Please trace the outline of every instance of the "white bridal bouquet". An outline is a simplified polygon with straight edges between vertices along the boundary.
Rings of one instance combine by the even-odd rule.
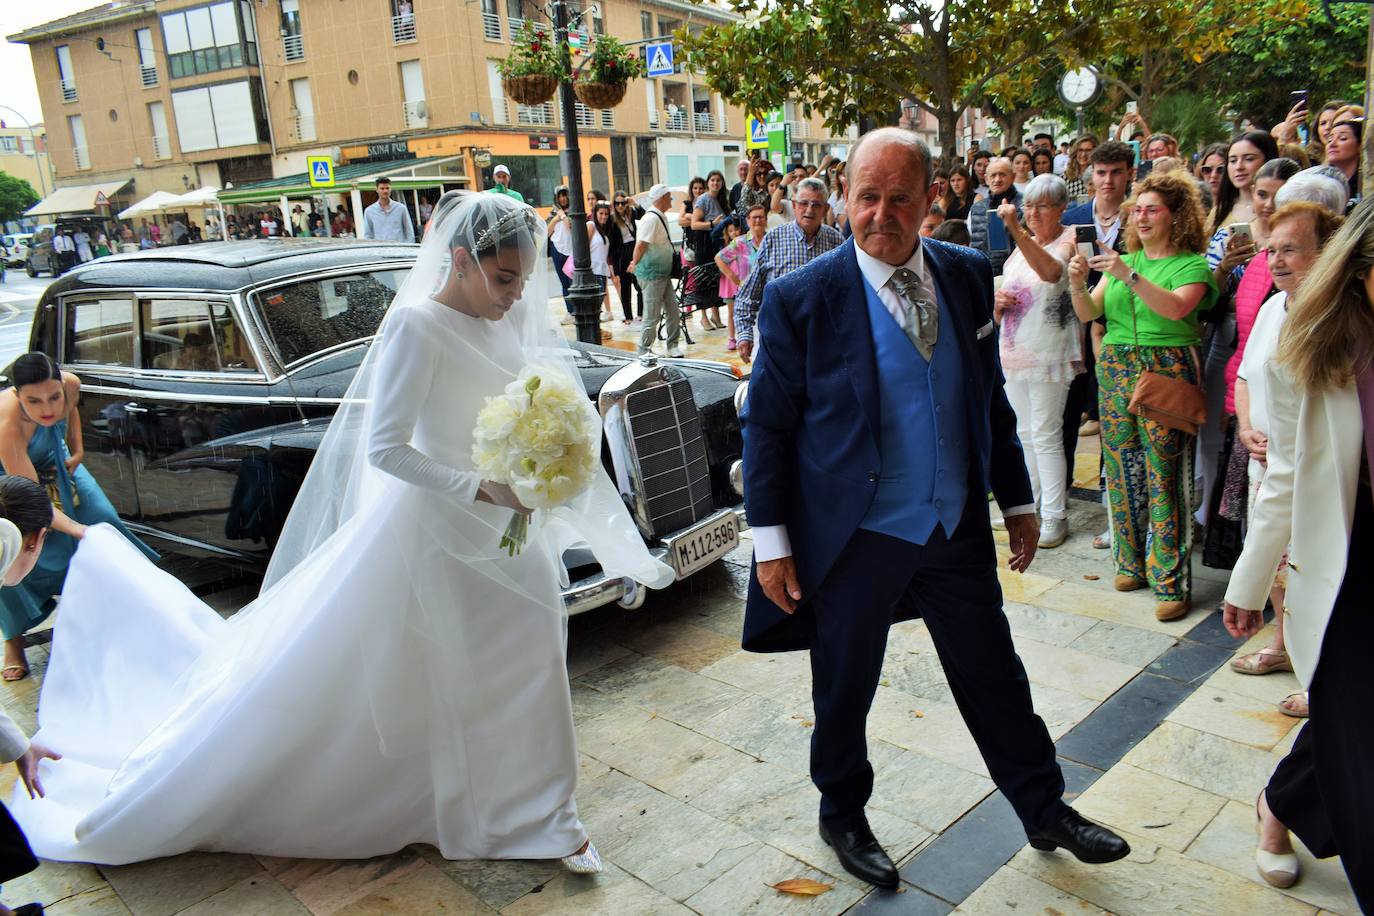
[[[600,424],[582,386],[562,372],[532,364],[507,386],[501,395],[487,398],[477,420],[473,448],[473,463],[486,479],[509,486],[525,507],[549,510],[564,505],[589,487],[600,459]],[[516,513],[499,544],[511,557],[519,553],[528,540],[528,515]]]

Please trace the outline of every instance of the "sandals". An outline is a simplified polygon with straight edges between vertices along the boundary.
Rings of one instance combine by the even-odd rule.
[[[1109,531],[1094,537],[1092,543],[1093,548],[1098,549],[1109,549],[1111,546],[1111,539]]]
[[[1255,652],[1234,658],[1230,663],[1230,668],[1240,674],[1260,676],[1279,671],[1293,672],[1293,666],[1285,650],[1267,647]]]
[[[30,674],[30,670],[27,665],[17,665],[10,665],[0,668],[0,678],[7,682],[17,682],[23,680]],[[9,674],[13,671],[18,671],[19,673],[16,677]]]
[[[560,861],[566,870],[574,874],[600,874],[603,870],[603,863],[594,845],[589,840],[582,850],[571,855],[563,857]]]
[[[1274,853],[1261,849],[1257,837],[1255,856],[1257,870],[1264,881],[1274,887],[1283,889],[1293,886],[1301,875],[1300,863],[1295,853]],[[1264,794],[1262,789],[1255,803],[1257,822],[1257,834],[1262,830],[1263,821],[1259,806]]]
[[[1284,715],[1295,718],[1309,718],[1309,701],[1306,691],[1301,691],[1290,694],[1278,703],[1278,709]]]

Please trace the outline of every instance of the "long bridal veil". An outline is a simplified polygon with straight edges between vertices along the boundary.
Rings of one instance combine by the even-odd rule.
[[[511,512],[393,477],[369,459],[369,435],[396,405],[395,367],[431,360],[434,382],[420,392],[414,448],[456,475],[471,474],[472,424],[481,405],[533,362],[579,383],[572,354],[550,317],[543,226],[531,209],[504,196],[458,192],[442,197],[417,256],[329,427],[295,502],[257,600],[224,622],[170,576],[137,561],[96,528],[73,560],[40,705],[40,735],[66,758],[44,768],[50,797],[38,803],[16,797],[14,809],[41,856],[118,864],[197,848],[332,857],[381,854],[407,842],[433,842],[449,856],[564,855],[577,846],[546,850],[542,836],[563,842],[580,831],[570,801],[576,770],[565,667],[565,614],[557,587],[565,549],[586,545],[607,572],[658,588],[671,582],[672,571],[649,554],[617,491],[604,472],[569,506],[535,514],[524,551],[511,558],[498,544]],[[470,318],[437,303],[459,247],[470,253],[492,289],[481,255],[512,244],[530,269],[518,298],[499,322]]]

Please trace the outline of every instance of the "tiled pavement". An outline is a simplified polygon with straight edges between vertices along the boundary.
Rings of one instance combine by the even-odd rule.
[[[408,914],[511,914],[1036,913],[1357,914],[1338,862],[1303,859],[1306,876],[1287,893],[1263,885],[1253,867],[1253,798],[1295,736],[1298,723],[1279,714],[1274,704],[1297,686],[1292,676],[1240,677],[1223,664],[1237,650],[1215,614],[1198,610],[1181,622],[1157,623],[1147,593],[1114,593],[1106,554],[1090,547],[1102,511],[1084,498],[1072,501],[1074,536],[1062,548],[1041,552],[1028,574],[1002,576],[1009,618],[1040,714],[1056,739],[1070,794],[1081,811],[1127,834],[1134,850],[1124,862],[1089,868],[1064,855],[1030,851],[1008,805],[994,788],[959,716],[922,623],[894,627],[869,731],[878,784],[868,813],[876,833],[903,868],[900,892],[871,892],[841,870],[814,830],[817,796],[806,775],[811,708],[805,655],[751,655],[738,650],[750,540],[726,561],[652,598],[639,612],[603,609],[571,621],[569,664],[582,761],[580,811],[608,865],[600,878],[573,877],[549,862],[447,862],[426,846],[367,861],[284,860],[244,855],[194,854],[118,868],[49,863],[3,888],[7,904],[41,899],[52,914],[404,916]],[[190,564],[177,572],[226,614],[253,596],[252,581],[224,580],[214,567]],[[0,689],[0,704],[30,731],[47,650],[42,632],[29,651],[35,677]],[[1223,590],[1224,576],[1199,566],[1194,573],[1197,605],[1212,608]],[[803,876],[834,886],[820,897],[785,896],[769,885]],[[1079,456],[1080,484],[1092,482],[1095,441],[1086,441]],[[6,767],[0,780],[6,798],[15,772]]]

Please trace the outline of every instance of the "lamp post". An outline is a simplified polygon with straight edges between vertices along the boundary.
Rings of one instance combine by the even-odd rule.
[[[568,43],[568,10],[565,0],[552,0],[555,35],[567,77],[560,82],[559,92],[562,103],[564,143],[563,166],[568,178],[572,248],[573,276],[566,298],[572,309],[578,342],[592,344],[601,344],[599,317],[603,293],[595,281],[590,262],[590,245],[586,230],[586,219],[576,113],[576,102],[571,79],[571,55]]]
[[[0,109],[11,112],[23,122],[29,133],[31,142],[32,153],[40,180],[40,185],[43,197],[48,196],[47,184],[43,172],[42,164],[39,158],[33,127],[18,111],[8,106],[0,105]]]

